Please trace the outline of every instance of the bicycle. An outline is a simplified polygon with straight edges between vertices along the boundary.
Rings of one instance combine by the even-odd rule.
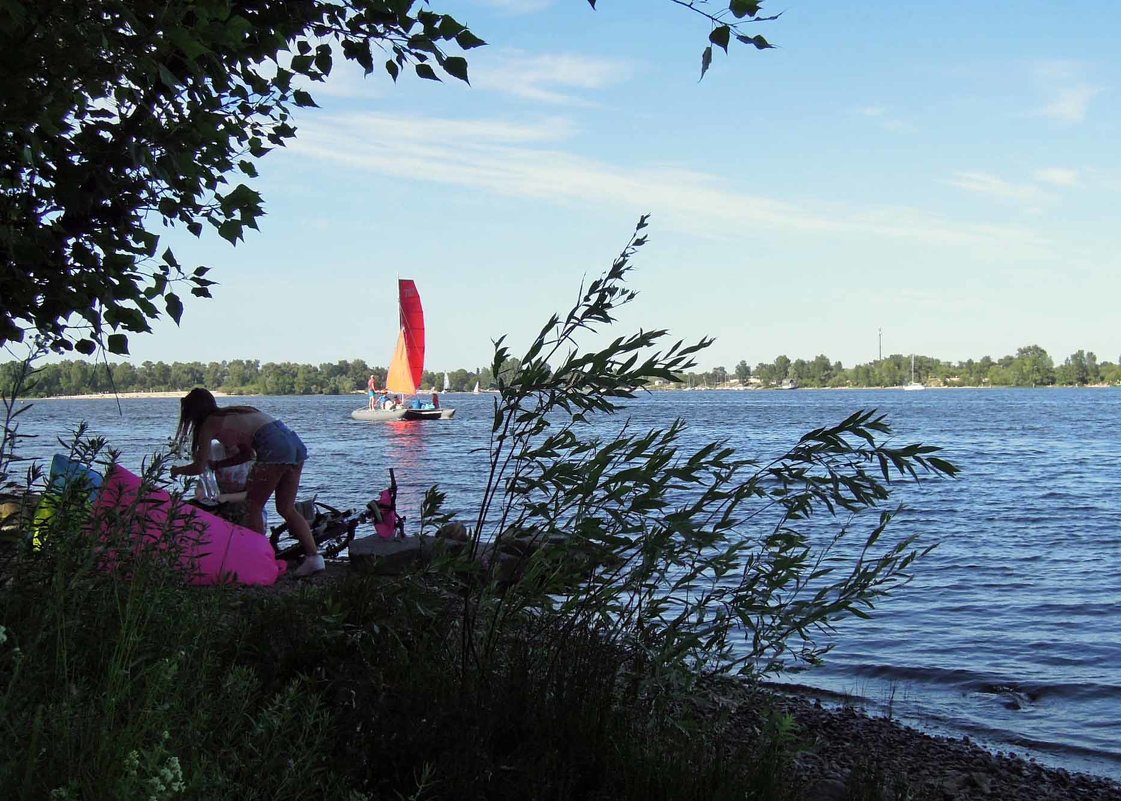
[[[308,521],[312,534],[320,553],[326,558],[335,557],[348,547],[353,540],[357,527],[372,520],[380,534],[385,537],[388,530],[391,537],[403,538],[405,530],[405,517],[396,513],[397,486],[394,471],[390,469],[390,486],[366,504],[365,510],[356,514],[354,509],[340,510],[316,499],[299,502],[298,507]],[[302,545],[289,534],[287,522],[270,528],[269,540],[280,559],[295,560],[303,553]]]

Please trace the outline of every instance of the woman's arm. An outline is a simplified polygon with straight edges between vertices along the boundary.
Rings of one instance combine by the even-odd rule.
[[[214,428],[212,424],[213,415],[204,422],[198,433],[198,447],[190,464],[183,466],[173,466],[170,471],[170,477],[174,478],[181,475],[198,476],[208,464],[211,452],[210,443],[212,432]]]

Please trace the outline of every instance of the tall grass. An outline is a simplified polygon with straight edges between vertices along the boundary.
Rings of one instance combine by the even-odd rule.
[[[807,434],[782,457],[759,465],[718,442],[690,452],[680,445],[684,422],[636,433],[623,423],[615,439],[586,439],[582,424],[591,414],[611,414],[646,381],[684,371],[704,342],[646,355],[665,332],[642,332],[591,351],[580,351],[575,336],[611,322],[617,307],[635,296],[622,283],[643,237],[636,233],[609,272],[589,284],[570,313],[549,321],[512,374],[503,374],[495,405],[489,480],[465,549],[399,578],[353,576],[289,590],[188,587],[178,566],[179,549],[191,532],[175,507],[161,539],[142,549],[127,535],[146,514],[144,503],[93,513],[80,485],[50,500],[54,514],[0,555],[0,785],[6,797],[24,799],[644,799],[794,799],[799,792],[791,764],[801,740],[791,720],[760,703],[739,709],[703,704],[707,675],[739,674],[749,679],[821,657],[828,647],[817,638],[844,615],[865,615],[924,552],[910,539],[882,538],[894,510],[886,507],[891,477],[954,473],[927,445],[890,446],[887,423],[870,411]],[[114,456],[80,429],[69,451],[79,461],[103,468]],[[422,518],[429,531],[448,521],[441,492],[433,487]],[[837,522],[832,535],[816,540],[802,525],[811,516]],[[145,486],[165,487],[163,458],[145,469]],[[7,481],[14,454],[6,429],[0,474]],[[865,526],[846,565],[835,549]],[[43,492],[42,478],[29,472],[23,490]],[[496,343],[495,374],[510,354]]]

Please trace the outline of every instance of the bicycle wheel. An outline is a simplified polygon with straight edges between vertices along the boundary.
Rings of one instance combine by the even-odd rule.
[[[309,522],[309,527],[320,554],[327,558],[335,557],[349,546],[361,518],[355,516],[353,510],[341,511],[327,504],[315,501],[315,518]],[[287,523],[271,528],[270,541],[279,558],[290,560],[298,558],[304,551],[300,542],[290,534]]]

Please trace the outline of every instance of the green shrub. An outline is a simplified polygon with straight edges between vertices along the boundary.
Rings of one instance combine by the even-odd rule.
[[[638,231],[608,272],[587,286],[570,313],[550,320],[519,361],[498,341],[492,371],[498,382],[487,486],[464,554],[448,554],[415,574],[394,579],[357,576],[288,593],[186,586],[179,570],[176,544],[191,533],[175,510],[158,546],[139,550],[120,540],[146,512],[142,503],[93,516],[80,492],[62,494],[34,549],[29,531],[0,564],[0,783],[11,798],[484,799],[781,799],[795,796],[790,762],[800,743],[789,719],[758,705],[736,715],[703,702],[712,677],[733,674],[750,679],[819,660],[829,647],[820,636],[846,615],[865,616],[879,598],[908,579],[910,566],[926,551],[911,538],[884,536],[895,509],[888,505],[892,480],[956,472],[930,445],[889,445],[887,421],[870,410],[808,433],[779,458],[758,464],[719,442],[688,451],[683,445],[684,421],[640,432],[621,422],[614,437],[594,437],[584,423],[594,414],[613,414],[649,380],[673,380],[708,342],[653,352],[666,332],[643,332],[582,351],[576,338],[612,322],[617,308],[635,297],[624,285],[630,259],[645,240]],[[80,428],[70,454],[91,465],[112,463],[113,455]],[[429,533],[450,519],[438,487],[427,494],[422,522]],[[11,482],[15,439],[10,405],[0,455],[0,481]],[[165,486],[163,458],[144,471],[145,486]],[[40,474],[31,471],[23,489],[42,491]]]

